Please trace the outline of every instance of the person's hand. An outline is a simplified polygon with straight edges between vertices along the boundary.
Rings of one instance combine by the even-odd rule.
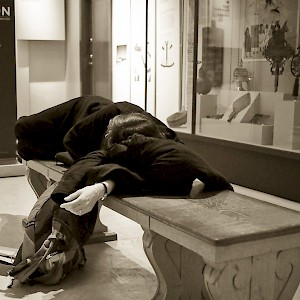
[[[104,196],[105,192],[105,188],[102,183],[99,183],[92,185],[84,187],[85,188],[80,189],[66,197],[63,199],[68,202],[60,205],[60,207],[65,209],[76,215],[82,215],[87,213],[91,211],[96,203],[100,199]]]

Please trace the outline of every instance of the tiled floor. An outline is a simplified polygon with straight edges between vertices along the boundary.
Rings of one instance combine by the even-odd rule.
[[[11,299],[42,300],[55,299],[62,300],[66,299],[79,300],[89,299],[112,300],[127,299],[146,300],[151,299],[155,292],[156,288],[156,280],[152,269],[143,251],[141,242],[142,230],[139,225],[124,217],[104,207],[101,210],[101,221],[108,226],[110,231],[118,232],[118,240],[103,244],[89,245],[85,247],[87,254],[87,264],[81,271],[77,271],[67,278],[59,285],[50,287],[38,285],[30,286],[22,286],[17,284],[11,289],[7,288],[8,279],[4,276],[0,276],[0,300],[5,299]],[[16,216],[27,215],[35,201],[35,196],[23,175],[18,177],[0,178],[0,243],[1,241],[1,233],[3,241],[3,220],[7,215]],[[243,188],[235,186],[235,191],[243,194],[247,194],[262,200],[285,206],[300,211],[300,204],[295,203]],[[9,246],[15,246],[19,245],[22,234],[18,230],[19,227],[15,226],[16,234],[9,239],[4,239],[10,242]],[[300,300],[300,292],[299,288],[293,300]]]

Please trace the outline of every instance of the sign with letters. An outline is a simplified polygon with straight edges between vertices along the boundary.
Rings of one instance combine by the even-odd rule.
[[[14,132],[14,128],[16,120],[16,68],[15,45],[15,28],[14,5],[14,0],[0,0],[0,160],[10,158],[14,158],[16,155],[16,141]]]

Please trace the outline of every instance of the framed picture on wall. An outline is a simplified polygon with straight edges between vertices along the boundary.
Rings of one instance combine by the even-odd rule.
[[[294,49],[298,48],[299,18],[300,0],[244,0],[244,10],[242,6],[241,12],[244,12],[244,20],[241,35],[242,46],[241,44],[243,61],[261,60],[265,60],[265,59],[262,53],[264,48],[268,43],[271,38],[284,38],[287,43]]]

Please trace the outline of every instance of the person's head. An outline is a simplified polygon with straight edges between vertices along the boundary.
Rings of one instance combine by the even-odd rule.
[[[126,140],[136,133],[149,137],[164,138],[164,134],[160,130],[159,128],[151,118],[151,117],[145,114],[139,113],[130,113],[118,115],[111,119],[107,128],[104,140],[104,144],[107,149],[110,149],[114,144],[118,144]]]

